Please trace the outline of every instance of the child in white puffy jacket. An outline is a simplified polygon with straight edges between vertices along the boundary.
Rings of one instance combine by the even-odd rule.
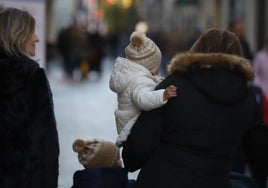
[[[130,44],[125,49],[126,58],[120,57],[117,58],[110,79],[110,89],[117,94],[118,103],[118,107],[115,112],[117,131],[119,135],[116,141],[117,146],[121,147],[122,143],[127,139],[133,125],[137,119],[141,111],[148,111],[159,107],[165,104],[169,98],[176,96],[177,89],[178,88],[172,85],[165,89],[155,90],[155,87],[164,79],[158,74],[159,70],[159,66],[161,62],[161,53],[157,45],[143,33],[135,30],[130,37]]]

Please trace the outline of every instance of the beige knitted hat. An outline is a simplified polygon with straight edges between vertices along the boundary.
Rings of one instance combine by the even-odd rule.
[[[114,143],[107,141],[98,139],[94,139],[85,141],[81,139],[76,139],[78,140],[75,140],[72,146],[74,151],[78,153],[78,159],[79,161],[86,169],[91,168],[96,168],[114,166],[119,166],[123,165],[121,163],[119,149]]]
[[[134,62],[142,65],[152,72],[153,72],[158,68],[161,61],[162,56],[160,51],[158,47],[151,39],[147,38],[145,34],[141,32],[137,31],[135,31],[131,34],[130,39],[130,44],[125,48],[125,52],[126,58]]]

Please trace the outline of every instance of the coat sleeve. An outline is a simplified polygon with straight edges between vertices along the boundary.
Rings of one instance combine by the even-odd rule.
[[[141,114],[132,128],[131,132],[126,141],[123,145],[122,156],[124,163],[125,167],[129,172],[133,172],[141,168],[150,158],[159,144],[161,135],[164,118],[164,107],[162,107],[157,109],[145,112],[144,110]]]
[[[45,73],[43,69],[39,69],[33,76],[31,80],[32,87],[34,91],[32,93],[32,104],[34,109],[35,109],[32,113],[32,120],[34,125],[36,126],[35,131],[35,140],[33,141],[38,142],[38,145],[36,146],[41,148],[36,149],[40,156],[40,166],[41,170],[42,184],[44,184],[44,187],[51,188],[56,188],[58,179],[58,168],[59,146],[58,135],[56,125],[56,121],[55,119],[52,95],[49,83],[46,77]]]
[[[267,151],[268,145],[268,125],[264,123],[263,119],[262,118],[262,114],[260,108],[257,107],[257,103],[254,99],[254,102],[253,109],[257,109],[255,111],[255,120],[252,125],[245,133],[243,136],[243,144],[245,151],[246,157],[252,174],[258,179],[258,183],[260,187],[266,187],[267,183],[268,169],[268,149]]]
[[[164,124],[166,120],[166,105],[164,105],[159,108],[153,110],[147,111],[142,112],[133,126],[129,135],[126,140],[123,144],[122,156],[125,168],[130,172],[133,172],[137,170],[142,168],[149,159],[153,156],[155,151],[159,145],[161,141],[161,136],[164,129]],[[160,90],[172,84],[177,85],[174,81],[172,77],[169,76],[157,86],[156,89]]]
[[[132,91],[132,97],[135,104],[142,110],[146,111],[161,107],[163,105],[167,102],[163,100],[164,89],[155,90],[156,84],[152,79],[146,77],[142,77],[132,82],[129,87]]]

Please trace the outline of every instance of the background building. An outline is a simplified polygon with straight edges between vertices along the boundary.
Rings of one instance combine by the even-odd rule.
[[[48,18],[49,25],[50,27],[48,31],[49,38],[55,37],[61,28],[71,23],[74,18],[78,18],[83,19],[83,15],[88,22],[92,23],[100,7],[98,6],[102,3],[107,3],[111,5],[126,2],[130,3],[131,6],[136,6],[139,19],[147,23],[151,32],[156,32],[163,31],[167,33],[171,33],[179,29],[183,31],[185,35],[184,37],[189,38],[196,28],[203,30],[210,27],[217,27],[222,29],[226,29],[230,20],[233,18],[240,18],[246,23],[246,36],[250,44],[253,51],[255,51],[261,47],[263,39],[268,32],[268,24],[266,23],[268,6],[267,0],[130,0],[126,1],[122,0],[48,0],[49,9]],[[115,13],[115,18],[117,15],[119,20],[122,15]],[[105,14],[105,9],[104,12],[98,12],[101,15]]]
[[[46,65],[46,58],[45,53],[49,53],[56,42],[60,30],[78,21],[86,24],[89,30],[98,30],[104,35],[109,35],[111,31],[121,34],[129,35],[139,21],[147,24],[149,33],[157,36],[163,33],[179,43],[175,45],[174,50],[178,51],[187,49],[186,42],[190,40],[198,28],[201,31],[211,27],[226,29],[230,20],[234,18],[239,18],[244,21],[246,28],[246,37],[253,53],[262,47],[264,39],[268,34],[268,22],[265,21],[268,19],[268,0],[0,0],[0,5],[25,6],[32,7],[31,10],[38,20],[38,25],[37,29],[40,37],[40,50],[37,50],[41,64]],[[169,50],[170,55],[174,53],[173,50]]]

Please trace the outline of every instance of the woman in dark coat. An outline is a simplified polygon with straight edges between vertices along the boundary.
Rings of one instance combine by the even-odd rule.
[[[35,20],[28,12],[13,8],[0,8],[0,26],[1,30],[0,35],[0,149],[0,188],[56,188],[58,177],[58,164],[59,148],[58,137],[55,118],[54,116],[52,96],[49,84],[43,69],[33,60],[30,57],[35,55],[35,43],[39,41],[38,37],[35,34]]]
[[[253,77],[253,71],[249,62],[244,58],[239,40],[235,35],[227,31],[222,31],[215,29],[210,29],[202,34],[187,53],[177,54],[172,60],[169,66],[169,74],[166,78],[156,89],[160,89],[165,88],[170,85],[175,85],[178,89],[177,97],[173,98],[165,105],[158,109],[142,113],[133,127],[129,136],[123,147],[122,155],[125,167],[130,172],[141,169],[136,182],[136,188],[161,188],[165,187],[172,188],[232,188],[229,180],[229,176],[231,169],[231,162],[235,147],[244,132],[255,122],[254,112],[257,106],[253,91],[248,89],[248,82],[252,81]]]

